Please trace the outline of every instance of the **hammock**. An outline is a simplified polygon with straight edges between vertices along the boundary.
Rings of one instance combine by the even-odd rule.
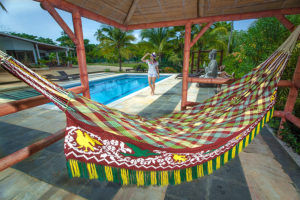
[[[42,77],[28,68],[18,61],[1,52],[0,57],[2,66],[11,73],[28,84],[48,98],[66,114],[67,124],[65,135],[64,150],[67,161],[67,167],[70,177],[85,177],[91,179],[105,180],[123,184],[135,184],[139,186],[148,185],[158,185],[179,184],[186,181],[191,181],[200,177],[210,174],[235,157],[247,146],[260,131],[264,124],[272,118],[273,114],[278,82],[283,71],[300,32],[300,25],[281,46],[265,61],[251,72],[241,78],[216,95],[191,109],[177,112],[159,118],[149,119],[134,115],[127,114],[111,108],[66,90]]]

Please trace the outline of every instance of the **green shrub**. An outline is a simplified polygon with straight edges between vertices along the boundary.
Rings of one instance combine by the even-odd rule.
[[[108,72],[112,71],[108,68],[107,68],[103,71]]]

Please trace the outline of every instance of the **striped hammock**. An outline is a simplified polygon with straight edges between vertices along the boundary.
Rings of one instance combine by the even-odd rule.
[[[270,57],[251,72],[241,78],[216,95],[191,109],[177,112],[158,118],[150,119],[128,114],[109,108],[104,105],[66,90],[42,77],[11,57],[2,52],[0,56],[2,66],[11,73],[28,84],[48,98],[66,114],[67,124],[65,135],[64,150],[67,161],[67,167],[70,177],[85,177],[91,179],[105,180],[123,184],[135,184],[139,186],[148,185],[156,185],[179,184],[185,181],[190,181],[211,173],[238,155],[253,139],[260,131],[264,124],[270,120],[273,114],[278,82],[298,37],[300,32],[300,27],[298,27],[289,37]]]

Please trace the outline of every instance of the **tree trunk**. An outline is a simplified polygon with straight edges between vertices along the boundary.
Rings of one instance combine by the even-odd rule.
[[[159,54],[159,63],[161,63],[162,53],[161,51]]]
[[[120,50],[118,51],[119,55],[119,72],[123,71],[122,70],[122,62]]]
[[[233,27],[233,21],[231,21],[231,29],[228,43],[227,52],[227,56],[230,52],[230,45],[232,37]]]

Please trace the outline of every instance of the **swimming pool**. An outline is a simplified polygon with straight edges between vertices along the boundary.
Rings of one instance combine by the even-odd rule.
[[[108,104],[112,102],[122,98],[132,93],[144,88],[148,86],[148,80],[147,75],[132,75],[124,74],[126,75],[121,75],[89,81],[91,99],[104,104]],[[0,91],[0,98],[14,100],[19,100],[40,95],[42,95],[32,88],[20,88],[16,89],[7,91]],[[69,88],[81,85],[79,82],[74,84],[69,84],[62,86],[65,88]],[[171,75],[161,75],[159,79],[156,82],[160,81],[170,76]],[[48,103],[48,105],[53,105],[52,103]]]
[[[104,104],[108,104],[112,102],[122,98],[132,93],[144,88],[148,86],[148,79],[147,75],[131,75],[125,74],[127,75],[114,76],[114,77],[99,79],[101,80],[94,80],[89,82],[90,89],[91,99],[101,103]],[[170,76],[168,75],[161,75],[159,79],[155,80],[158,82]],[[65,88],[76,87],[74,86],[78,86],[81,84],[71,84],[73,85],[69,85],[65,86]]]

